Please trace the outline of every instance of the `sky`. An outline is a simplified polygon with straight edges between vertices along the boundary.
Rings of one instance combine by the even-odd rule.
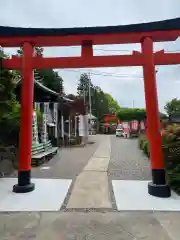
[[[180,0],[153,0],[149,1],[145,0],[93,0],[89,1],[85,0],[33,0],[29,1],[19,0],[1,0],[0,7],[0,24],[4,26],[35,27],[50,28],[80,27],[116,25],[138,23],[154,21],[180,17]],[[117,68],[105,68],[83,69],[74,69],[58,70],[59,74],[63,77],[66,93],[76,93],[76,87],[81,73],[90,72],[92,83],[101,87],[103,91],[111,94],[117,100],[121,107],[132,107],[133,103],[136,108],[145,107],[144,91],[142,69],[141,67],[121,67]],[[180,98],[180,65],[173,66],[157,66],[157,83],[159,107],[160,111],[164,111],[164,107],[165,103],[175,97]],[[132,50],[140,50],[140,45],[136,44],[113,45],[99,46],[94,47],[94,55],[130,54]],[[80,48],[75,46],[66,48],[45,48],[44,52],[45,56],[51,57],[62,56],[80,56]],[[172,51],[180,52],[180,38],[176,42],[162,43],[154,43],[154,51],[165,49],[165,51]],[[8,54],[14,54],[17,49],[4,49]]]

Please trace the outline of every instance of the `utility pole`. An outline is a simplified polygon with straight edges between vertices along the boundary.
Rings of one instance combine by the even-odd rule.
[[[134,100],[133,98],[132,104],[132,108],[134,108]]]
[[[88,78],[89,78],[89,115],[90,117],[89,117],[89,121],[90,121],[90,128],[91,128],[91,115],[92,115],[92,109],[91,108],[92,108],[92,104],[91,104],[91,86],[90,83],[91,83],[90,72],[88,73]],[[91,133],[91,131],[90,132]],[[91,129],[90,129],[91,130]]]
[[[86,103],[86,95],[85,86],[83,86],[83,94],[84,102],[84,106]]]

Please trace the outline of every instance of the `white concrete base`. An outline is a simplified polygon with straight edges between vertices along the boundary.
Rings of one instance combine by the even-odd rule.
[[[32,182],[35,183],[35,189],[33,192],[21,194],[13,193],[12,190],[13,185],[17,183],[17,178],[4,178],[0,180],[0,212],[7,212],[30,211],[59,211],[63,202],[65,198],[71,183],[71,180],[57,179],[32,179]]]
[[[148,181],[140,181],[120,180],[113,180],[112,183],[114,191],[117,207],[119,211],[138,211],[142,210],[147,211],[180,211],[180,196],[176,195],[173,191],[172,196],[169,198],[165,199],[154,197],[148,194]]]

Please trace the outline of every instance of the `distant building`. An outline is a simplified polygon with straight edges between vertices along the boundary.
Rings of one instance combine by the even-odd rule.
[[[170,116],[169,118],[169,122],[172,123],[180,124],[180,115],[178,116],[179,115],[175,116]]]

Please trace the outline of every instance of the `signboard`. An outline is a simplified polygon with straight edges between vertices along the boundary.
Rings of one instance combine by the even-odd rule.
[[[138,131],[139,126],[139,122],[137,120],[133,120],[131,123],[131,130],[134,131]]]
[[[123,131],[124,135],[129,136],[130,133],[130,129],[129,122],[122,122]]]
[[[146,122],[142,121],[140,123],[140,130],[145,130],[145,123]]]
[[[55,124],[55,138],[59,137],[58,136],[58,103],[54,103],[54,106],[53,111],[54,109],[53,114],[53,120]]]
[[[32,130],[32,141],[38,144],[39,143],[38,134],[37,119],[37,115],[35,111],[33,113]]]

